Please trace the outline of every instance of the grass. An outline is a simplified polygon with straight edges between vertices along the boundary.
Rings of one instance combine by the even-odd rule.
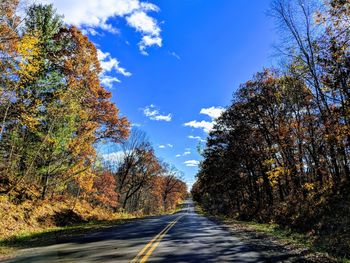
[[[289,243],[297,245],[302,245],[303,247],[312,248],[312,243],[309,237],[306,236],[306,235],[294,232],[288,229],[284,229],[280,227],[276,224],[272,224],[258,223],[253,221],[247,222],[245,222],[233,220],[233,223],[240,224],[244,225],[256,231],[272,234],[273,236],[283,240]]]
[[[319,245],[315,245],[313,242],[313,238],[304,234],[298,233],[289,229],[282,228],[276,224],[272,224],[260,223],[252,221],[248,222],[234,220],[225,218],[225,222],[246,226],[254,231],[258,231],[264,233],[269,234],[285,243],[291,244],[300,247],[307,248],[313,252],[317,252],[325,254],[328,254],[327,248]],[[346,263],[350,263],[350,259],[335,257],[338,262]]]
[[[67,239],[73,237],[81,236],[98,230],[102,230],[111,227],[122,224],[134,219],[137,219],[137,217],[132,217],[128,218],[126,217],[124,218],[107,221],[94,221],[75,225],[71,226],[61,227],[54,227],[43,230],[35,231],[24,231],[18,234],[5,239],[0,239],[0,255],[4,255],[9,254],[19,249],[27,248],[36,247],[53,244],[59,241]]]
[[[199,214],[210,217],[230,225],[234,225],[249,230],[259,232],[270,235],[278,239],[281,243],[285,243],[297,246],[297,247],[306,248],[313,252],[317,252],[327,254],[327,248],[314,244],[312,237],[305,234],[295,232],[290,229],[280,227],[278,224],[274,224],[260,223],[253,221],[240,221],[226,216],[220,215],[213,215],[209,213],[205,210],[197,203],[195,205],[195,211]],[[350,263],[350,259],[346,259],[337,257],[336,260],[342,263]]]
[[[59,227],[52,227],[44,229],[44,230],[24,231],[21,232],[8,238],[0,238],[0,255],[7,255],[12,253],[19,249],[29,248],[36,247],[44,246],[54,244],[60,241],[63,241],[73,237],[77,237],[82,236],[86,234],[105,229],[118,225],[123,224],[132,220],[153,216],[155,215],[134,215],[123,213],[120,218],[112,220],[92,221],[84,223],[76,224],[71,226]],[[183,204],[178,204],[175,209],[163,214],[174,214],[178,212],[183,208]]]

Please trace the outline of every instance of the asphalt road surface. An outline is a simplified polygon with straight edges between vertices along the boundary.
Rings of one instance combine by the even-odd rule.
[[[265,262],[259,254],[253,251],[227,230],[216,223],[194,212],[194,206],[192,200],[187,200],[180,212],[172,215],[155,217],[137,220],[121,225],[73,239],[63,243],[31,249],[22,250],[16,257],[5,262],[101,262]]]

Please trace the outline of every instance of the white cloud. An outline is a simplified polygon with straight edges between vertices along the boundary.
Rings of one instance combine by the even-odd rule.
[[[147,2],[143,2],[140,4],[142,8],[146,11],[151,11],[158,12],[160,10],[159,7],[151,3]]]
[[[191,139],[197,140],[201,142],[205,142],[206,140],[203,139],[199,136],[195,136],[189,135],[188,138]]]
[[[173,145],[168,143],[169,144],[163,145],[162,145],[157,146],[162,149],[169,148],[173,148]]]
[[[84,28],[83,30],[82,28],[82,33],[85,35],[91,34],[90,35],[94,36],[98,35],[96,36],[103,36],[103,34],[92,28]]]
[[[185,165],[189,167],[195,167],[199,165],[199,161],[195,160],[188,160],[184,162]]]
[[[210,131],[213,127],[213,122],[203,121],[197,121],[193,120],[195,121],[191,121],[184,124],[184,126],[186,126],[190,127],[203,129],[206,133],[209,133]]]
[[[129,25],[133,27],[138,31],[144,34],[149,35],[159,35],[160,31],[160,29],[157,24],[157,21],[142,11],[137,11],[132,14],[126,18],[127,21]]]
[[[110,76],[109,74],[113,73],[122,75],[126,77],[132,76],[130,72],[129,72],[124,68],[119,65],[120,63],[117,59],[112,57],[109,52],[104,52],[99,49],[97,49],[97,53],[100,63],[102,70],[101,75],[100,73],[101,84],[105,86],[106,87],[110,88],[114,85],[112,84],[121,81],[116,77]]]
[[[213,106],[209,108],[202,108],[200,112],[200,114],[204,114],[207,115],[213,119],[215,119],[221,116],[221,115],[224,111],[225,109],[221,107],[215,107]]]
[[[177,158],[182,156],[186,156],[191,154],[191,152],[189,148],[186,148],[184,153],[182,154],[178,154],[174,157],[178,157]]]
[[[118,29],[109,23],[108,22],[109,19],[119,17],[126,19],[128,24],[142,35],[142,39],[139,44],[140,50],[142,53],[146,53],[145,48],[152,46],[162,46],[162,39],[160,35],[161,30],[157,20],[148,15],[148,12],[158,12],[159,8],[154,4],[137,0],[54,0],[38,0],[36,1],[44,4],[53,3],[58,12],[59,13],[64,15],[64,19],[66,23],[75,25],[82,29],[93,29],[96,31],[88,30],[86,31],[96,35],[97,29],[101,29],[113,33],[118,33]]]
[[[144,115],[148,117],[151,117],[156,115],[160,113],[159,112],[156,108],[155,110],[155,105],[151,104],[151,105],[145,107],[143,110]]]
[[[195,120],[185,123],[184,122],[184,126],[203,129],[204,132],[208,133],[212,130],[215,123],[215,120],[222,114],[225,109],[221,107],[213,107],[215,106],[208,108],[203,108],[200,110],[200,114],[204,114],[209,116],[212,119],[211,122],[202,120],[203,121],[199,121]]]
[[[119,65],[120,63],[117,59],[112,57],[109,52],[103,52],[99,49],[97,49],[97,51],[98,59],[99,59],[102,70],[102,74],[106,74],[104,73],[115,71],[115,72],[124,76],[127,77],[133,75],[124,68]]]
[[[168,122],[171,121],[172,117],[171,118],[171,114],[167,114],[169,115],[158,115],[150,117],[150,119],[158,121],[164,121]]]
[[[128,24],[142,34],[142,39],[139,43],[139,47],[142,54],[147,55],[149,54],[145,51],[147,47],[154,46],[154,45],[160,47],[162,46],[162,38],[160,37],[160,33],[161,31],[159,26],[156,20],[153,18],[149,16],[143,11],[136,11],[126,18]],[[156,10],[151,10],[154,11],[158,11],[158,9],[154,9]]]
[[[143,112],[145,116],[150,118],[151,120],[162,121],[170,122],[172,119],[172,115],[170,114],[164,115],[160,114],[158,109],[157,109],[155,105],[151,104],[152,105],[146,106],[143,110]]]
[[[105,75],[101,75],[100,77],[101,83],[104,86],[110,88],[112,88],[114,82],[115,83],[120,83],[120,80],[118,78]]]

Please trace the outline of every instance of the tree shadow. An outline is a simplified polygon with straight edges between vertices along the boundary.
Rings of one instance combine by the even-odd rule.
[[[153,252],[147,262],[285,262],[307,262],[298,260],[298,255],[290,253],[274,253],[268,256],[262,252],[268,247],[252,247],[244,243],[226,228],[202,216],[199,216],[193,212],[193,207],[185,206],[183,210],[173,215],[147,218],[142,220],[136,220],[122,225],[110,227],[87,233],[83,236],[53,239],[44,245],[41,241],[37,247],[35,239],[26,240],[27,247],[36,247],[33,251],[24,250],[16,257],[4,262],[126,262],[130,262],[147,243],[151,240],[179,215],[183,215],[181,219],[170,229]],[[43,236],[47,240],[52,233],[38,235],[37,239]]]

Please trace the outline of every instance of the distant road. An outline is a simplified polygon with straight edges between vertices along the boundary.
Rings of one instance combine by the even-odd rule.
[[[84,237],[73,239],[67,242],[38,248],[22,250],[18,256],[6,262],[118,262],[264,262],[258,253],[252,251],[237,238],[233,236],[229,231],[212,221],[203,216],[198,215],[194,211],[194,205],[191,200],[187,200],[184,205],[184,208],[178,213],[172,215],[155,217],[137,220],[101,231],[89,234]]]

